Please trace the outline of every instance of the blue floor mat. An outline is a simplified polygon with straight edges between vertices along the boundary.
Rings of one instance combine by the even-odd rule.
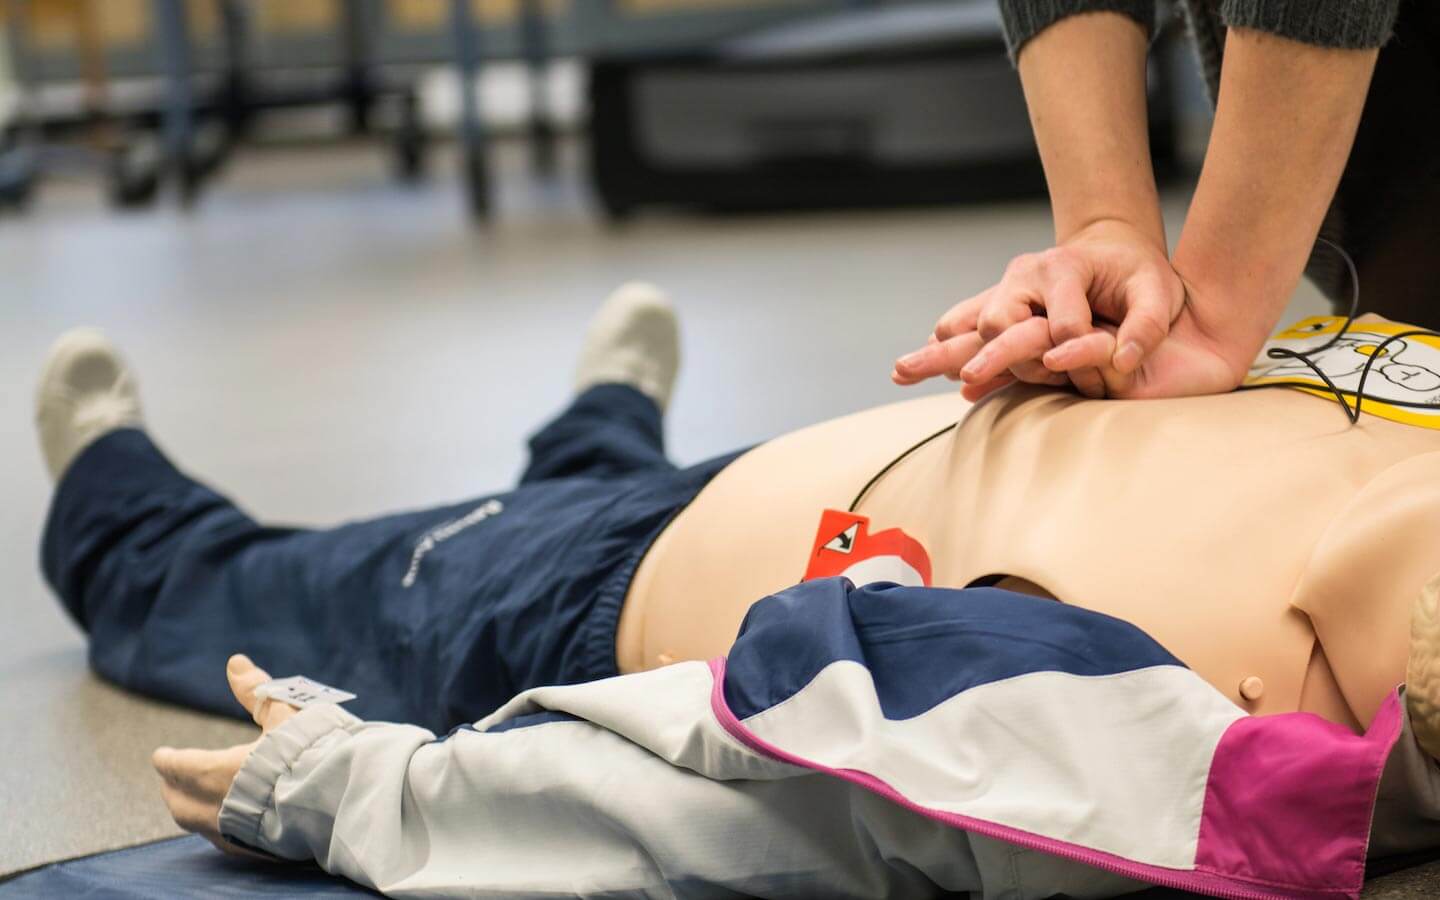
[[[0,899],[15,900],[26,898],[81,898],[85,900],[148,900],[169,897],[262,898],[373,898],[379,895],[347,881],[328,875],[312,865],[269,864],[223,855],[201,837],[189,836],[49,865],[0,884]]]
[[[223,855],[200,837],[188,836],[49,865],[0,883],[0,900],[28,900],[32,898],[79,898],[83,900],[149,900],[178,897],[235,898],[246,900],[294,897],[325,900],[354,900],[381,896],[345,880],[332,877],[312,865],[269,864]],[[1396,893],[1381,889],[1375,898],[1440,897],[1432,889],[1440,885],[1440,870],[1432,870],[1428,876],[1421,876],[1423,894],[1410,892],[1415,888],[1408,882],[1398,884]],[[1375,861],[1370,867],[1372,877],[1436,859],[1434,851],[1388,861]],[[1163,889],[1127,895],[1126,900],[1183,900],[1197,895]]]

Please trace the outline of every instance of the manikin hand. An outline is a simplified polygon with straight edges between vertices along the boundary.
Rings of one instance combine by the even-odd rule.
[[[218,750],[158,748],[152,756],[152,763],[162,778],[162,796],[173,818],[181,828],[205,837],[223,851],[240,855],[254,856],[221,837],[219,830],[219,816],[222,803],[242,765],[258,741]],[[242,654],[229,658],[226,671],[230,686],[236,698],[261,727],[263,736],[293,716],[298,710],[282,702],[256,698],[254,689],[272,678]]]
[[[1014,380],[1059,385],[1068,379],[1086,396],[1106,396],[1107,380],[1095,367],[1104,364],[1114,378],[1131,379],[1148,355],[1160,346],[1184,306],[1185,288],[1166,255],[1164,247],[1127,223],[1104,219],[1089,226],[1049,251],[1015,258],[997,285],[956,305],[939,320],[928,345],[898,360],[891,379],[905,386],[939,375],[964,380],[963,394],[972,401]],[[1078,339],[1088,339],[1082,346],[1087,366],[1046,366],[1040,358],[1048,351]],[[1101,325],[1118,322],[1107,344],[1111,353],[1102,359],[1095,354]]]

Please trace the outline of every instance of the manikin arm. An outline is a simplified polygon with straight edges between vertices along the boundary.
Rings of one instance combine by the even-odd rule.
[[[417,727],[360,721],[335,707],[307,709],[257,747],[226,800],[220,826],[226,835],[284,857],[316,861],[326,870],[394,896],[611,897],[735,896],[936,897],[939,887],[913,868],[888,866],[871,837],[872,818],[898,819],[884,801],[818,775],[798,779],[718,781],[670,764],[636,744],[583,720],[556,720],[491,734],[462,728],[443,740]],[[960,852],[956,868],[974,867]]]
[[[848,783],[745,754],[709,715],[712,676],[706,664],[693,662],[623,679],[648,700],[635,720],[665,721],[658,735],[652,725],[646,746],[582,718],[512,703],[505,723],[485,732],[462,726],[443,738],[416,726],[362,721],[331,704],[300,710],[254,697],[254,689],[270,676],[239,655],[227,667],[232,691],[266,732],[259,742],[218,751],[160,749],[155,755],[167,804],[182,827],[201,833],[225,850],[315,861],[328,871],[395,896],[760,896],[925,897],[952,891],[997,889],[1014,864],[1014,849],[929,821]],[[1128,886],[1123,879],[1090,877],[1096,897]]]

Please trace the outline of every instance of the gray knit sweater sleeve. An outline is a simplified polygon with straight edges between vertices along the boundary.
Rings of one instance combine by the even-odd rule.
[[[1007,46],[1013,60],[1025,43],[1050,25],[1066,17],[1080,13],[1110,11],[1127,15],[1139,22],[1148,32],[1153,31],[1156,15],[1155,0],[999,0]],[[1342,4],[1346,0],[1336,0]]]
[[[1242,27],[1268,32],[1309,44],[1337,48],[1378,48],[1389,37],[1397,15],[1400,0],[1306,0],[1302,3],[1291,0],[1221,0],[1220,15],[1226,27]]]
[[[1218,19],[1227,27],[1252,28],[1318,46],[1341,48],[1380,47],[1390,36],[1401,0],[1218,0],[1180,0],[1194,20],[1198,17],[1213,21],[1218,7]],[[1027,41],[1058,20],[1077,13],[1111,11],[1128,15],[1152,32],[1156,17],[1155,0],[999,0],[1007,44],[1012,60]],[[1437,0],[1412,0],[1412,2],[1433,2]]]

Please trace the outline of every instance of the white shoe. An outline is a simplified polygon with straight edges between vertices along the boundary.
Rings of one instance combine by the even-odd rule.
[[[1411,642],[1406,677],[1405,698],[1413,733],[1421,747],[1433,758],[1440,759],[1440,575],[1436,575],[1423,588],[1412,605]]]
[[[650,397],[663,411],[669,403],[679,365],[679,340],[677,319],[672,305],[664,293],[654,286],[643,282],[631,282],[622,286],[611,295],[591,320],[576,372],[574,385],[577,394],[595,385],[613,383],[630,385]]]
[[[92,329],[75,329],[62,335],[52,347],[42,372],[36,395],[36,421],[43,455],[52,479],[58,480],[78,454],[93,441],[115,429],[141,426],[143,422],[137,386],[133,375],[109,340],[99,331]]]

